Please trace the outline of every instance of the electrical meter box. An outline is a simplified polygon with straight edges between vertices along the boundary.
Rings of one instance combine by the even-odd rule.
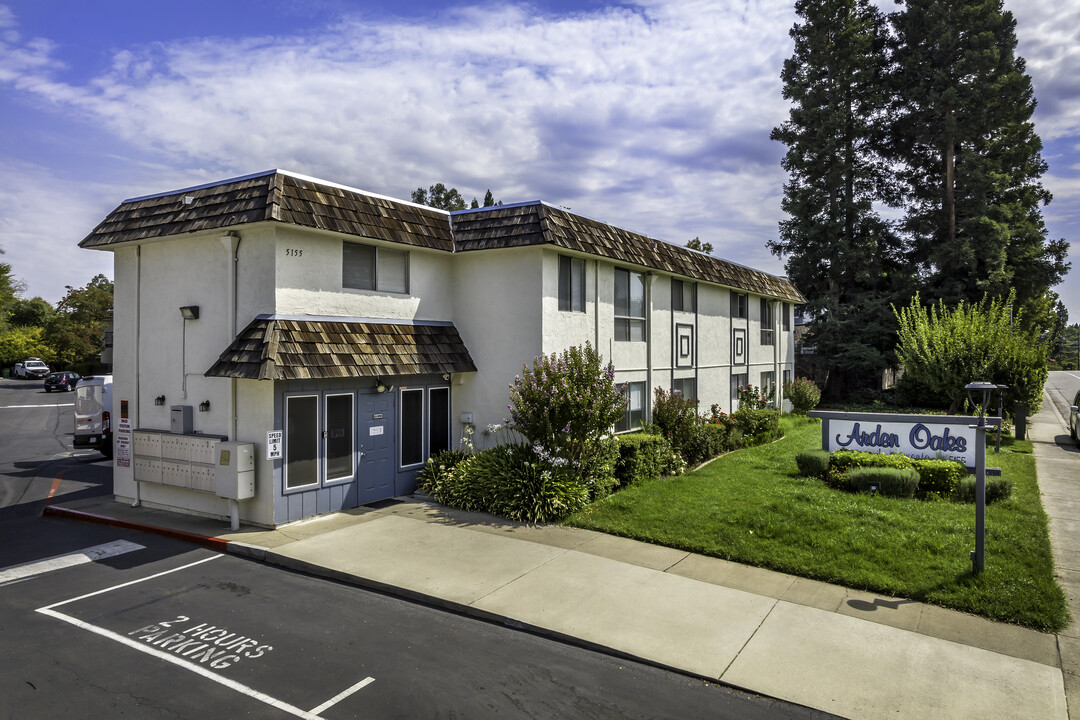
[[[219,442],[217,446],[217,453],[214,478],[216,495],[223,498],[241,500],[252,498],[255,494],[254,447],[253,443],[235,442]]]
[[[171,420],[171,427],[170,432],[174,434],[191,434],[193,430],[193,423],[192,406],[188,405],[172,405],[170,414]]]

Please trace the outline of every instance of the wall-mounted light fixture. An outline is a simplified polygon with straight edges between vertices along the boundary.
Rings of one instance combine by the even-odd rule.
[[[449,381],[451,377],[450,373],[443,373],[442,376],[443,381]]]
[[[388,385],[382,380],[376,377],[376,391],[379,393],[383,393],[393,389],[394,385]]]
[[[198,405],[200,412],[209,412],[211,404],[209,400],[205,400]]]
[[[199,317],[199,306],[183,306],[179,308],[182,316],[185,320],[198,319]]]
[[[162,406],[165,404],[166,398],[164,395],[159,395],[154,398],[154,402],[155,406]]]

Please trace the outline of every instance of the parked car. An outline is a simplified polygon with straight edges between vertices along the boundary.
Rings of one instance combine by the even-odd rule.
[[[54,372],[49,374],[45,379],[43,385],[45,392],[60,391],[68,392],[74,390],[80,378],[80,374],[64,371],[66,372]]]
[[[1075,443],[1080,447],[1080,409],[1077,408],[1080,406],[1080,392],[1079,390],[1073,399],[1069,411],[1069,427],[1071,436]]]
[[[112,397],[112,375],[104,376],[85,376],[77,383],[75,400],[73,444],[75,448],[97,447],[107,459],[113,456],[113,437],[111,425]]]
[[[48,375],[50,371],[47,365],[38,358],[29,358],[23,361],[15,363],[13,376],[17,378],[24,379],[34,378],[41,379]]]

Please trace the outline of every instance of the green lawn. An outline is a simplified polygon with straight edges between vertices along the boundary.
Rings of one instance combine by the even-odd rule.
[[[564,523],[851,587],[932,603],[1046,631],[1062,630],[1069,621],[1065,597],[1054,578],[1047,517],[1042,507],[1029,443],[1016,443],[999,454],[989,451],[987,465],[1000,468],[1014,483],[1012,498],[987,506],[986,570],[979,576],[972,575],[970,553],[974,547],[975,505],[855,495],[827,488],[821,481],[799,476],[793,456],[804,450],[820,448],[820,422],[790,416],[783,418],[784,440],[724,455],[700,470],[620,491],[568,518]]]

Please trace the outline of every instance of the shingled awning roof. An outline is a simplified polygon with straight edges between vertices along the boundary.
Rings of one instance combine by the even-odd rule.
[[[654,268],[684,277],[706,281],[767,296],[785,299],[795,303],[804,303],[805,299],[789,280],[699,252],[634,233],[538,202],[517,205],[494,207],[459,212],[452,215],[456,250],[460,251],[542,244],[551,244],[565,249],[648,268]]]
[[[260,316],[251,322],[205,374],[209,377],[224,377],[265,380],[322,379],[330,378],[387,377],[406,375],[475,372],[476,368],[455,327],[448,323],[413,324],[373,321],[347,321],[324,319],[300,320]]]
[[[355,190],[280,171],[269,172],[164,194],[126,200],[103,220],[79,245],[84,248],[97,248],[121,243],[214,229],[223,229],[261,221],[273,221],[439,250],[452,251],[451,229],[446,212]]]

